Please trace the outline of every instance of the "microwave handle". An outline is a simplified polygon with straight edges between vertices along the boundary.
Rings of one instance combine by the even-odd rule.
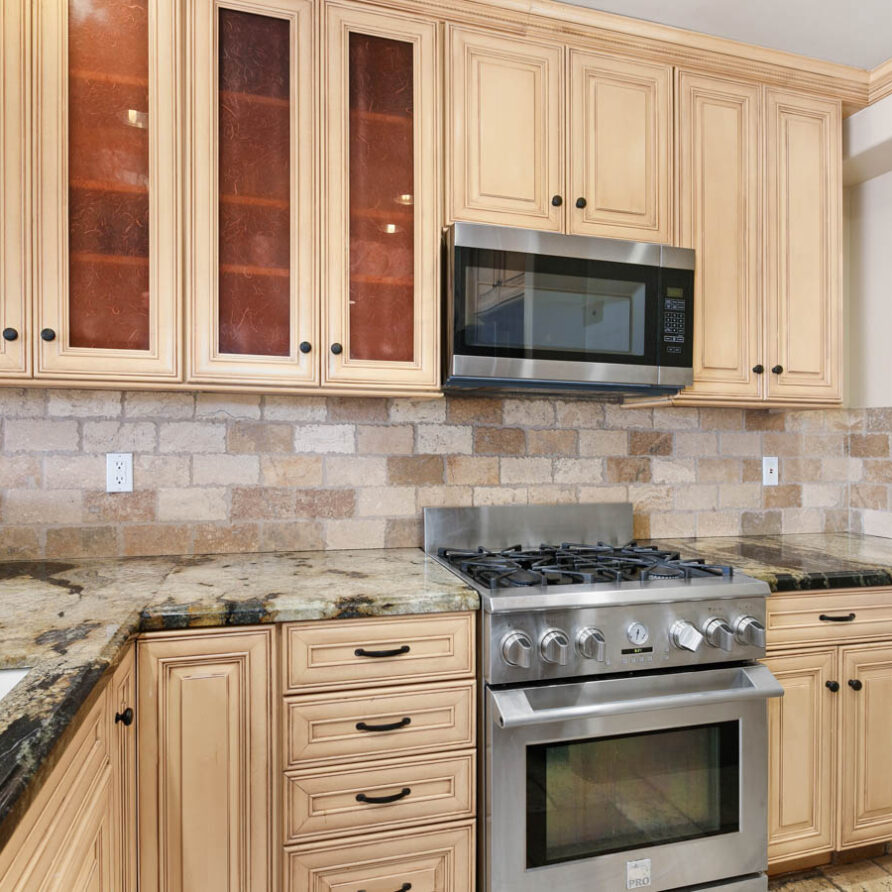
[[[656,710],[732,703],[783,696],[783,688],[764,664],[743,668],[739,671],[746,677],[747,684],[730,686],[719,690],[711,689],[699,690],[694,686],[682,693],[624,699],[620,696],[607,701],[576,704],[572,706],[533,710],[523,689],[489,691],[496,722],[503,728],[549,724],[566,721],[613,716]]]

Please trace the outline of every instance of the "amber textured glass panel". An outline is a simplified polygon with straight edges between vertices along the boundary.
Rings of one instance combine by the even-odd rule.
[[[350,117],[349,146],[350,196],[350,357],[362,360],[411,362],[414,357],[414,170],[413,43],[351,32],[349,46],[349,99]]]
[[[290,352],[291,298],[290,271],[290,26],[288,20],[220,8],[219,15],[219,263],[219,321],[218,344],[221,353],[287,356]]]
[[[70,0],[68,37],[69,213],[69,342],[72,347],[145,350],[149,348],[149,258],[148,37],[148,0]]]

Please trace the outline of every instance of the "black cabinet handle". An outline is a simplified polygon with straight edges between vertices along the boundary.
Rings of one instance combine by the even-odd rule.
[[[412,888],[412,884],[409,882],[405,882],[394,892],[409,892]],[[366,892],[366,889],[360,889],[356,892]]]
[[[311,352],[311,346],[310,342],[306,341],[302,341],[299,346],[300,352],[306,354]]]
[[[45,328],[40,331],[40,336],[43,340],[48,342],[53,341],[56,337],[55,331],[49,328]]]
[[[577,208],[582,209],[586,207],[587,203],[586,199],[584,197],[580,197],[576,200],[575,204]]]
[[[563,202],[562,196],[558,195],[554,195],[551,200],[551,204],[555,207],[561,206]]]
[[[332,353],[336,355],[341,354],[343,349],[341,343],[333,343],[330,348]]]
[[[406,787],[399,792],[389,796],[374,797],[361,793],[356,795],[356,801],[363,803],[374,804],[386,804],[398,801],[408,796],[411,792],[411,788]]]
[[[405,717],[393,723],[378,725],[371,725],[365,722],[358,722],[355,726],[357,730],[372,732],[383,732],[395,730],[408,726],[411,722],[411,717]]]
[[[752,370],[755,374],[759,375],[763,373],[764,371],[764,367],[762,364],[758,364],[754,366]]]
[[[18,332],[15,328],[9,327],[3,330],[2,334],[3,338],[7,341],[13,341],[17,340],[18,336]]]
[[[833,693],[837,693],[840,688],[839,682],[830,680],[825,683],[827,688]]]
[[[354,652],[355,655],[360,657],[381,658],[393,657],[405,654],[410,652],[410,645],[404,645],[391,650],[373,651],[367,650],[363,648],[357,648]]]
[[[779,374],[783,373],[784,369],[782,365],[778,364],[774,366],[773,366],[771,370],[774,374]]]
[[[836,616],[823,614],[819,615],[819,620],[827,622],[850,622],[854,621],[856,617],[856,613],[849,613],[848,615],[842,616]]]
[[[847,684],[856,692],[861,690],[863,686],[862,682],[857,679],[850,679]]]
[[[134,712],[132,708],[128,707],[121,713],[116,713],[115,718],[115,724],[122,723],[126,728],[132,724],[134,717]]]

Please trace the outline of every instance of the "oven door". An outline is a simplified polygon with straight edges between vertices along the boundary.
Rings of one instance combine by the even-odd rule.
[[[546,889],[574,892],[634,889],[667,890],[763,873],[767,860],[767,698],[782,695],[782,689],[766,667],[757,665],[645,675],[585,682],[486,691],[484,870],[486,892],[541,892]]]

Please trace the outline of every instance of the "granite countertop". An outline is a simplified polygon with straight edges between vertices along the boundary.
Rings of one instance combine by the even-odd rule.
[[[120,559],[0,563],[0,669],[32,667],[27,676],[0,703],[0,847],[31,796],[22,796],[57,741],[105,671],[119,660],[131,635],[142,631],[372,616],[476,610],[480,604],[476,593],[419,549],[400,549]]]

